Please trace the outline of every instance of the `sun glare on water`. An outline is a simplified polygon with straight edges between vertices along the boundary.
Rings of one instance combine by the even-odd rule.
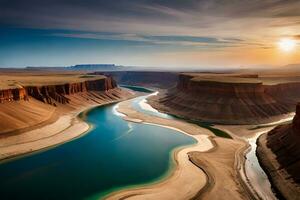
[[[296,41],[292,39],[286,38],[282,38],[284,39],[281,39],[278,43],[279,48],[283,51],[288,52],[290,52],[294,50],[296,46]]]

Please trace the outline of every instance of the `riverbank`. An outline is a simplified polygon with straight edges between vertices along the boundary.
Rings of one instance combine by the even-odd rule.
[[[18,131],[7,134],[8,135],[2,134],[0,138],[0,160],[7,159],[37,151],[51,147],[64,143],[84,135],[91,127],[85,122],[80,119],[79,114],[86,110],[91,109],[91,108],[117,102],[133,97],[133,93],[126,90],[122,90],[117,88],[103,93],[93,97],[88,100],[80,95],[74,95],[70,97],[72,104],[70,105],[61,105],[57,106],[56,110],[51,116],[49,120],[44,121],[42,125],[27,128],[22,132]]]
[[[221,131],[225,133],[230,136],[233,140],[238,141],[245,144],[234,152],[232,152],[235,156],[235,164],[234,166],[236,174],[235,174],[234,178],[243,189],[242,189],[245,193],[251,199],[260,199],[262,195],[262,197],[271,197],[273,200],[274,195],[268,182],[267,175],[263,176],[264,172],[259,166],[254,171],[251,166],[254,164],[258,164],[257,159],[253,158],[253,153],[255,157],[255,148],[252,147],[252,142],[248,141],[252,138],[255,137],[258,131],[267,130],[272,129],[271,125],[286,121],[286,119],[271,124],[263,124],[262,126],[250,125],[213,125],[214,129]],[[249,161],[247,157],[251,154],[251,161]],[[214,131],[212,130],[217,136],[222,136]],[[154,103],[150,99],[151,106]],[[201,124],[198,125],[206,129],[206,126],[203,127]],[[222,135],[224,138],[224,133]]]
[[[289,123],[294,117],[294,113],[290,113],[283,118],[268,124],[252,125],[217,125],[218,128],[230,133],[238,138],[248,141],[249,147],[245,152],[246,155],[245,158],[241,157],[243,161],[242,163],[243,167],[240,171],[241,179],[245,186],[251,193],[255,195],[257,199],[281,199],[281,195],[276,188],[273,180],[277,179],[280,181],[276,181],[282,186],[287,186],[287,188],[292,188],[293,182],[283,184],[283,177],[288,177],[285,172],[278,176],[274,173],[275,169],[280,169],[279,165],[274,154],[266,146],[266,142],[265,135],[274,128],[278,125]],[[297,196],[295,191],[291,190],[290,194]],[[268,167],[272,167],[272,170],[268,170]],[[269,171],[271,171],[273,175],[270,175]],[[286,178],[286,180],[290,180],[290,178]]]
[[[262,168],[261,168],[255,155],[256,149],[255,142],[259,134],[270,130],[276,125],[286,123],[292,119],[293,113],[291,113],[277,121],[268,124],[254,125],[215,125],[216,128],[230,134],[233,139],[244,143],[243,147],[242,147],[235,151],[235,168],[237,173],[235,178],[243,189],[246,195],[252,199],[277,199],[267,176]],[[204,168],[200,160],[198,167]],[[200,191],[198,196],[204,196],[200,194],[202,194],[205,189]],[[210,181],[214,184],[214,180]],[[222,190],[222,184],[221,187]]]
[[[133,109],[130,101],[125,101],[118,104],[118,111],[126,115],[125,119],[132,122],[154,124],[178,130],[186,134],[195,138],[198,142],[195,146],[185,148],[179,151],[176,151],[174,156],[177,166],[174,172],[167,178],[156,184],[133,189],[123,190],[109,195],[106,199],[138,199],[142,198],[151,199],[187,199],[196,198],[205,194],[205,198],[214,199],[222,199],[224,196],[236,199],[247,199],[247,195],[243,192],[242,187],[238,182],[236,171],[235,157],[236,152],[243,148],[245,144],[241,141],[221,138],[215,138],[212,132],[199,126],[175,119],[165,119],[140,113]],[[223,183],[225,179],[226,184]]]

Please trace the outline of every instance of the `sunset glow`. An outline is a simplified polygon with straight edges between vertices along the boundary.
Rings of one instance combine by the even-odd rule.
[[[279,48],[283,51],[288,52],[290,52],[294,50],[296,46],[296,41],[292,39],[286,38],[282,38],[284,39],[281,39],[278,43]]]
[[[114,2],[101,0],[73,1],[63,0],[57,1],[45,0],[41,2],[32,0],[25,1],[15,0],[9,0],[4,11],[0,13],[0,67],[49,66],[68,66],[80,63],[112,63],[133,66],[178,68],[182,67],[195,68],[236,68],[242,66],[258,66],[275,65],[279,67],[292,63],[300,63],[300,53],[297,49],[300,39],[300,16],[299,12],[300,1],[273,0],[267,1],[252,1],[242,0],[233,2],[229,0],[173,1],[127,0]],[[14,59],[17,54],[19,59]]]

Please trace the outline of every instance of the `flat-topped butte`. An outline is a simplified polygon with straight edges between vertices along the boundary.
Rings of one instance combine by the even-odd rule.
[[[190,81],[201,82],[212,82],[223,83],[244,84],[254,84],[273,85],[285,83],[300,82],[300,77],[299,75],[291,76],[269,76],[265,75],[249,74],[226,74],[218,73],[214,74],[210,73],[181,73],[182,75],[186,75],[190,77],[191,77]]]

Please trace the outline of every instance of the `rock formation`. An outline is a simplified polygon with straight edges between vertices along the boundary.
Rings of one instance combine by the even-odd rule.
[[[298,101],[299,103],[300,95],[300,82],[291,82],[289,83],[282,83],[274,85],[270,85],[265,87],[265,92],[273,97],[279,102],[286,103],[290,105],[290,110],[294,110],[295,105]]]
[[[4,102],[23,100],[28,100],[29,96],[34,98],[45,103],[51,104],[55,105],[54,101],[62,104],[69,103],[69,99],[65,96],[81,92],[98,91],[106,91],[113,88],[117,87],[116,82],[111,77],[107,77],[96,80],[89,80],[82,82],[53,85],[31,86],[20,86],[17,88],[10,89],[0,90],[0,103],[6,103]]]
[[[204,77],[196,77],[192,74],[180,74],[178,83],[175,89],[170,90],[158,99],[153,100],[153,106],[166,112],[186,117],[191,117],[195,119],[214,123],[233,124],[249,124],[266,123],[272,121],[275,117],[292,112],[297,101],[300,101],[300,83],[290,83],[274,85],[265,85],[254,76],[224,77],[226,76]]]
[[[297,106],[296,114],[293,120],[292,124],[278,126],[272,130],[268,133],[261,136],[258,141],[258,145],[257,154],[260,161],[266,172],[269,176],[271,180],[276,188],[285,199],[295,199],[299,198],[300,190],[300,125],[300,102]]]
[[[296,110],[296,114],[293,120],[293,127],[294,133],[298,133],[298,135],[296,136],[300,137],[300,103],[298,103]],[[300,142],[299,138],[298,141]]]
[[[13,87],[8,85],[0,91],[0,137],[6,137],[10,135],[17,134],[24,132],[27,130],[41,126],[55,121],[63,114],[76,110],[112,102],[131,96],[132,94],[125,90],[118,88],[116,82],[112,77],[98,76],[65,75],[61,75],[46,75],[42,78],[46,81],[41,81],[40,78],[34,80],[35,76],[34,75],[30,81],[21,81],[26,78],[18,77],[9,78],[9,80],[19,80]],[[60,78],[58,77],[66,77],[66,81]]]
[[[28,98],[27,92],[26,92],[25,88],[21,87],[17,88],[9,89],[0,90],[0,103],[3,103],[7,101],[12,101],[23,100],[27,100]]]

